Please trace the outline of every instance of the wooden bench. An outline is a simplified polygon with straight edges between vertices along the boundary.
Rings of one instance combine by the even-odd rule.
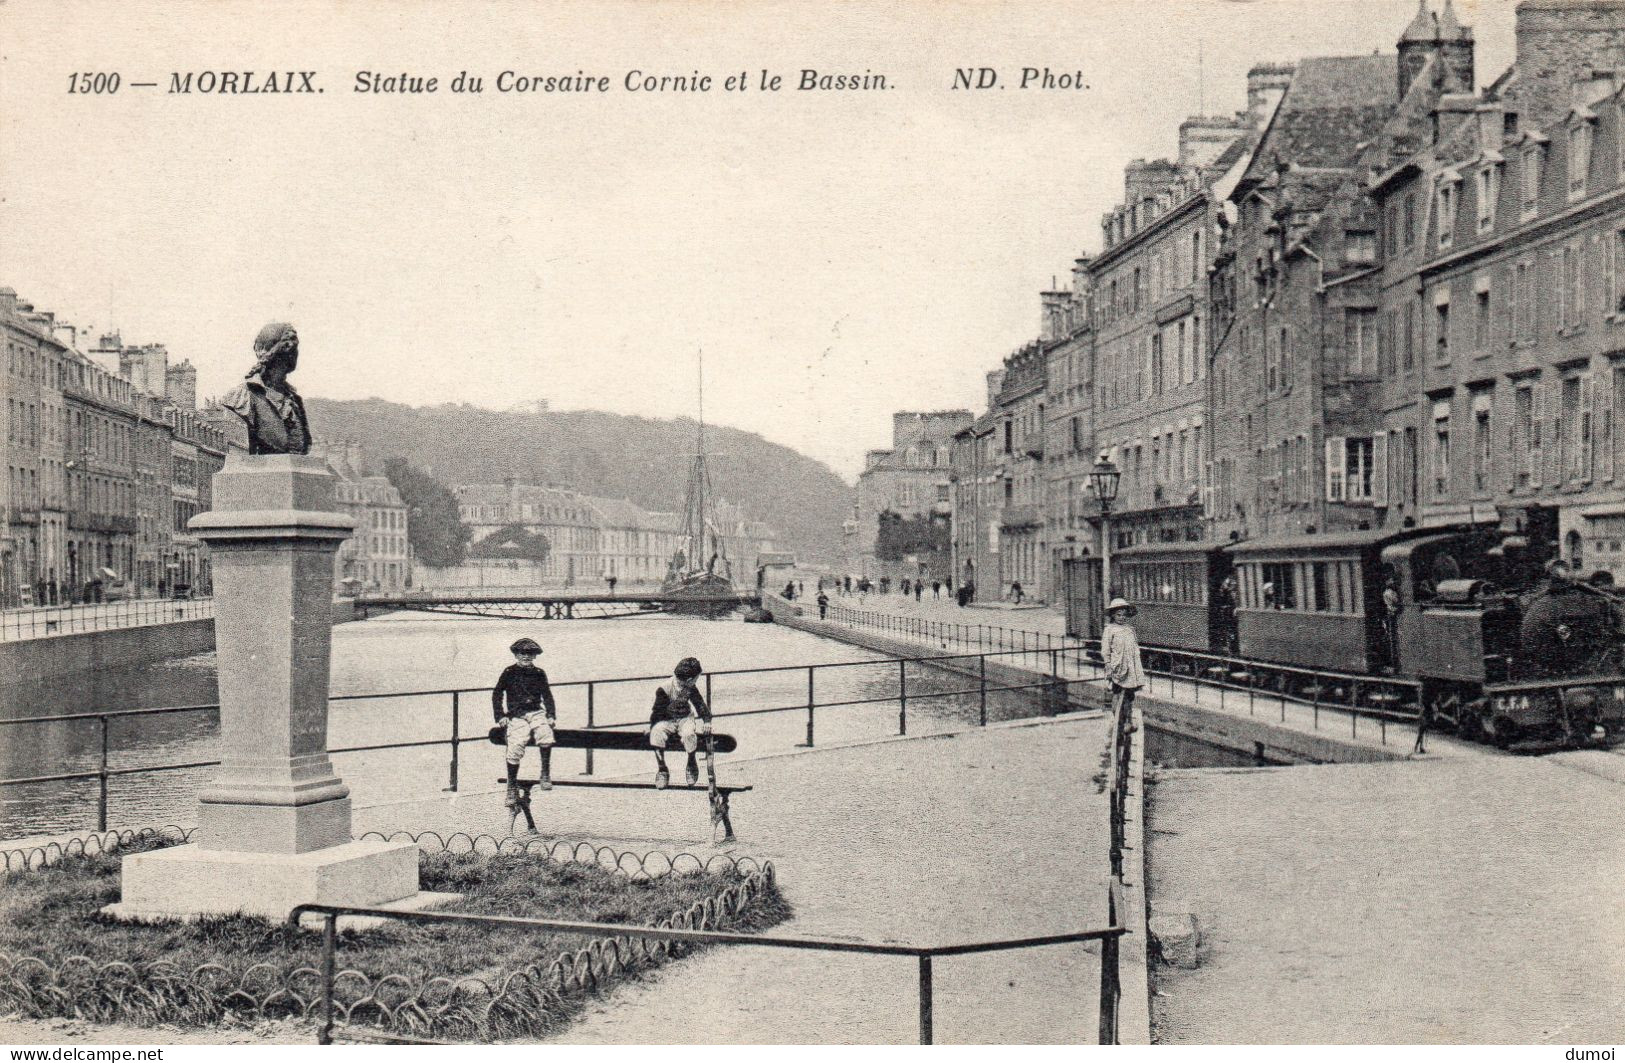
[[[555,748],[625,751],[653,751],[645,731],[563,729],[555,728]],[[722,842],[733,841],[735,837],[731,822],[730,798],[733,794],[752,791],[751,785],[690,785],[664,787],[669,792],[704,792],[709,798],[713,828],[722,827]],[[621,781],[595,781],[550,779],[551,786],[657,791],[662,789],[653,783]],[[522,814],[530,831],[537,829],[531,806],[532,790],[542,782],[538,779],[517,779],[521,794],[520,803],[513,813],[515,821]],[[709,737],[714,753],[731,753],[737,749],[737,740],[731,735],[714,733]],[[493,744],[506,746],[506,728],[499,724],[489,729],[488,738]],[[665,747],[667,752],[685,752],[680,740],[672,735]],[[496,781],[504,785],[508,781],[504,776]],[[702,739],[700,754],[707,752]]]

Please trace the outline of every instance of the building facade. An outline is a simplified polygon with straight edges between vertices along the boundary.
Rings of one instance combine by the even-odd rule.
[[[968,409],[926,412],[896,412],[892,418],[892,448],[867,452],[864,471],[858,477],[855,499],[856,538],[854,555],[849,562],[849,572],[873,579],[946,579],[952,571],[948,526],[952,505],[950,500],[953,437],[973,421]],[[898,521],[935,523],[940,530],[925,529],[930,535],[911,536],[917,548],[896,556],[882,540],[894,531],[883,528],[883,523]],[[931,536],[940,536],[941,549],[921,549]]]

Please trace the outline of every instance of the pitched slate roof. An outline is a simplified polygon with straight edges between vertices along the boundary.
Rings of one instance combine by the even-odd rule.
[[[1311,57],[1299,62],[1288,91],[1268,128],[1241,184],[1245,187],[1269,178],[1277,161],[1299,167],[1338,168],[1353,165],[1361,148],[1376,136],[1397,105],[1397,57],[1392,54],[1348,57]]]

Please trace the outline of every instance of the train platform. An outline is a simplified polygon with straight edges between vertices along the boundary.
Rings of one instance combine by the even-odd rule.
[[[1153,916],[1194,914],[1200,937],[1195,968],[1158,967],[1151,1003],[1158,1043],[1381,1043],[1558,1044],[1613,1043],[1625,1025],[1625,926],[1614,916],[1625,904],[1625,837],[1617,827],[1625,806],[1625,755],[1590,751],[1535,757],[1498,756],[1398,763],[1162,772],[1148,789],[1149,896]]]

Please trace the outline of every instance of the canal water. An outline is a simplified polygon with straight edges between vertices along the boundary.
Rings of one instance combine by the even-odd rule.
[[[776,625],[658,615],[611,619],[531,622],[404,613],[334,627],[329,748],[432,741],[421,748],[334,754],[335,764],[358,805],[437,795],[449,782],[453,695],[414,692],[482,688],[459,696],[460,757],[461,789],[490,789],[502,771],[502,752],[483,739],[492,722],[489,687],[511,659],[506,647],[523,634],[536,638],[545,647],[540,663],[556,687],[560,726],[579,727],[587,721],[587,690],[567,683],[601,679],[593,691],[595,723],[645,726],[657,679],[607,680],[662,676],[683,656],[696,655],[710,672],[793,666],[791,670],[711,677],[717,731],[736,735],[743,755],[788,751],[807,740],[808,665],[844,664],[814,670],[813,694],[818,704],[883,699],[875,703],[815,709],[814,740],[818,747],[897,734],[899,667],[868,651]],[[120,670],[95,672],[35,685],[0,685],[0,718],[213,703],[217,698],[214,654]],[[108,729],[109,764],[114,770],[211,760],[218,756],[216,713],[201,710],[112,720]],[[10,779],[97,770],[102,740],[96,720],[0,726],[0,778]],[[95,828],[97,780],[0,786],[0,838]],[[109,826],[149,825],[193,820],[196,790],[213,776],[212,767],[121,776],[109,780]],[[975,724],[981,712],[976,679],[921,665],[906,667],[908,734],[928,734]],[[993,693],[987,699],[989,722],[1039,714],[1043,707],[1029,692]],[[597,753],[595,771],[603,777],[652,774],[653,757],[646,753]],[[568,778],[584,770],[583,751],[556,752],[554,775]],[[536,753],[529,752],[525,774],[534,774]],[[342,701],[360,694],[392,696]]]

